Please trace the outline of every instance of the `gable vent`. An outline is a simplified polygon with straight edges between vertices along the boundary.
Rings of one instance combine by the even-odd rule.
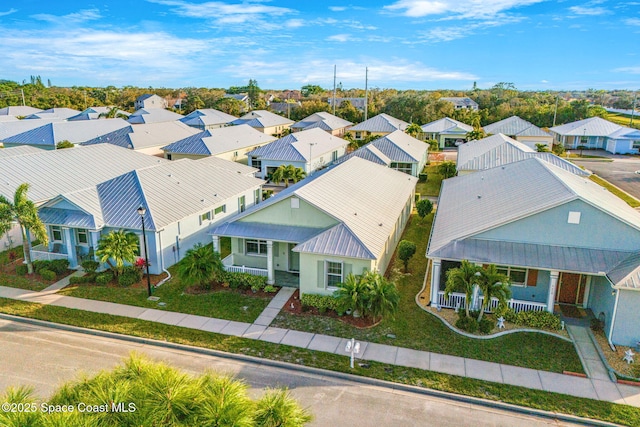
[[[581,216],[581,212],[574,211],[570,211],[568,215],[568,220],[566,221],[570,224],[580,224]]]

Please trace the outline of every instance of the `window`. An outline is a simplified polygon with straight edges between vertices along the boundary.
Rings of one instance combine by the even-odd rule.
[[[261,161],[258,159],[254,157],[252,157],[251,160],[251,165],[252,167],[257,169],[261,169]]]
[[[211,210],[200,215],[200,224],[204,223],[203,222],[211,220]]]
[[[165,156],[167,156],[167,160],[172,160],[172,155],[173,154],[169,153]]]
[[[254,191],[254,204],[258,204],[260,202],[261,196],[261,189],[257,189],[255,190]]]
[[[267,242],[263,240],[245,240],[245,254],[249,255],[253,255],[266,256],[267,254]]]
[[[77,241],[79,245],[88,245],[88,233],[86,229],[77,229],[76,232]]]
[[[497,266],[497,271],[510,277],[511,281],[511,285],[516,286],[526,286],[527,269],[523,268],[512,267],[502,266]]]
[[[292,197],[291,200],[291,208],[294,209],[298,209],[300,205],[300,201],[298,198]]]
[[[338,284],[343,282],[343,264],[340,262],[325,261],[326,279],[326,287],[337,287]]]
[[[581,214],[581,212],[574,211],[570,211],[568,215],[568,223],[571,224],[580,224]]]
[[[409,174],[413,173],[412,172],[412,164],[410,163],[400,163],[392,162],[390,166],[392,169],[403,172]]]
[[[332,161],[336,161],[338,157],[338,152],[337,150],[332,152]]]
[[[51,230],[52,240],[55,242],[62,242],[63,240],[62,230],[60,226],[51,226]]]
[[[214,211],[214,216],[217,215],[221,214],[226,212],[226,205],[221,205],[223,206],[216,207]]]
[[[238,211],[240,212],[244,212],[246,208],[245,196],[244,195],[238,198]]]
[[[632,141],[632,148],[635,149],[640,149],[640,140],[636,140]]]
[[[233,156],[236,157],[238,157],[238,153],[239,152],[235,151]]]
[[[358,139],[362,139],[362,132],[355,132],[355,134],[354,138],[360,140]]]
[[[588,137],[586,136],[581,136],[580,139],[580,145],[587,145],[588,143]]]

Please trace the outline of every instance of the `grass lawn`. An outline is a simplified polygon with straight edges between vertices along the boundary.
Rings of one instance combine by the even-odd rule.
[[[34,274],[32,277],[22,276],[17,276],[14,274],[7,274],[0,272],[0,286],[4,286],[23,289],[28,290],[36,291],[40,291],[44,289],[50,285],[39,280],[39,276]]]
[[[640,129],[640,118],[638,115],[634,115],[634,121],[632,125],[630,125],[631,116],[623,114],[617,113],[608,113],[606,118],[607,120],[622,126],[631,127],[635,128]]]
[[[354,370],[349,370],[347,357],[253,340],[227,336],[141,320],[31,303],[0,298],[0,312],[20,316],[146,338],[248,355],[363,376],[497,401],[549,411],[569,414],[632,426],[640,425],[640,408],[576,397],[496,383],[373,362],[369,362],[369,369],[356,366]]]
[[[297,316],[281,312],[274,322],[272,326],[345,337],[355,337],[356,339],[494,362],[555,372],[570,371],[583,373],[583,369],[572,343],[548,335],[533,333],[518,333],[487,340],[471,339],[453,332],[434,316],[418,307],[415,301],[415,296],[422,288],[427,261],[424,256],[433,218],[433,214],[423,220],[413,214],[401,238],[417,243],[417,252],[409,263],[409,274],[402,274],[402,261],[395,258],[388,271],[401,292],[401,299],[399,309],[394,319],[386,318],[377,326],[367,329],[359,329],[345,324],[335,319],[317,316]],[[388,334],[393,334],[397,338],[388,338]]]
[[[438,196],[440,191],[441,181],[442,183],[442,177],[437,171],[437,165],[426,165],[423,172],[428,174],[428,181],[421,183],[422,182],[417,183],[416,188],[416,192],[424,196]]]
[[[634,208],[640,207],[640,201],[627,193],[616,187],[604,179],[592,173],[589,178],[596,183],[604,187],[611,192],[626,202],[630,206]]]

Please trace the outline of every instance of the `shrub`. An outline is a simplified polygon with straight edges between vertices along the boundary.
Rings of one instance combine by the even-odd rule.
[[[95,283],[101,285],[107,285],[113,278],[113,274],[109,271],[110,272],[106,272],[98,274],[95,279]]]
[[[418,200],[416,203],[416,209],[420,218],[423,218],[429,215],[433,210],[433,204],[430,200],[426,199],[421,199],[423,200]]]
[[[303,294],[301,298],[301,302],[303,306],[312,307],[316,308],[322,312],[326,311],[327,309],[331,310],[338,311],[338,300],[334,297],[330,295]]]
[[[414,198],[414,202],[416,203],[420,201],[421,199],[421,194],[419,193],[415,193]]]
[[[459,329],[470,333],[474,333],[478,331],[479,326],[478,322],[474,316],[468,317],[467,318],[466,314],[462,314],[458,320],[456,321],[455,326]]]
[[[16,267],[16,274],[19,275],[23,276],[27,274],[28,273],[28,269],[27,265],[22,264],[17,266]]]
[[[81,263],[82,267],[87,274],[95,273],[95,271],[99,268],[100,264],[99,262],[92,260],[86,260]]]
[[[409,261],[414,255],[416,251],[416,245],[413,241],[403,240],[398,243],[397,255],[399,259],[403,261],[405,274],[408,270],[408,265]]]
[[[418,178],[420,179],[417,181],[422,182],[426,182],[428,179],[428,174],[426,173],[419,173]]]
[[[35,260],[31,262],[33,263],[32,264],[34,272],[39,273],[40,270],[43,269],[47,268],[48,266],[49,261],[41,260]]]
[[[264,287],[264,291],[268,293],[274,293],[278,290],[272,285],[268,285]]]
[[[496,318],[502,317],[507,321],[513,323],[517,322],[516,321],[517,315],[514,310],[513,310],[506,305],[499,305],[495,311],[494,314]]]
[[[137,267],[131,266],[125,266],[123,271],[118,277],[118,283],[120,286],[127,287],[132,285],[138,282],[142,279],[142,273]]]
[[[57,259],[59,260],[54,260],[50,261],[47,268],[57,274],[63,274],[68,270],[69,266],[69,261],[66,259]]]
[[[479,331],[484,334],[489,334],[493,329],[495,325],[495,321],[491,319],[487,318],[482,318],[478,325],[479,327]]]
[[[561,329],[561,322],[559,316],[547,311],[522,311],[517,314],[515,323],[519,325],[542,329],[559,330]]]
[[[223,277],[224,281],[228,282],[231,289],[253,289],[258,290],[264,288],[265,284],[265,277],[261,276],[256,276],[246,273],[241,273],[227,272]]]
[[[53,280],[55,280],[57,276],[55,272],[45,268],[41,268],[38,273],[41,277],[43,279],[48,281]]]
[[[69,277],[69,283],[72,285],[88,283],[95,283],[97,275],[94,273],[90,273],[92,274],[87,274],[83,276],[73,276]]]

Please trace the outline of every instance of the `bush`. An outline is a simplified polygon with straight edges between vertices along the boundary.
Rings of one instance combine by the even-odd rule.
[[[28,269],[27,265],[22,264],[17,266],[16,267],[16,274],[22,276],[26,275],[28,273]]]
[[[338,311],[338,300],[334,297],[330,295],[304,294],[301,297],[301,302],[303,306],[311,307],[315,307],[322,313],[329,309],[330,310]]]
[[[41,268],[38,273],[44,281],[45,280],[49,281],[51,280],[55,280],[57,276],[55,272],[45,268]]]
[[[223,277],[223,281],[226,281],[231,289],[246,289],[259,290],[265,287],[265,277],[261,276],[256,276],[246,273],[241,273],[227,272]]]
[[[63,274],[68,270],[69,266],[69,261],[66,259],[57,259],[59,260],[55,260],[49,261],[48,269],[56,273],[57,274]]]
[[[456,320],[455,326],[459,329],[470,333],[474,333],[478,331],[479,325],[477,320],[473,317],[466,317],[466,314],[463,313],[457,321]]]
[[[95,283],[97,275],[94,273],[90,273],[92,274],[87,274],[83,276],[73,276],[69,277],[69,284],[73,285],[80,284],[91,283]]]
[[[138,282],[142,279],[142,274],[141,270],[136,267],[132,266],[127,266],[123,268],[123,272],[118,276],[118,283],[120,286],[127,287],[132,285]]]
[[[478,325],[479,327],[479,331],[484,334],[489,334],[493,329],[495,325],[495,321],[492,319],[486,318],[482,318]]]
[[[274,293],[278,290],[272,285],[268,285],[264,287],[264,291],[268,293]]]
[[[414,202],[416,203],[420,201],[421,199],[421,194],[419,193],[415,193],[414,198]]]
[[[35,260],[31,262],[33,263],[32,264],[34,272],[39,274],[40,269],[44,269],[48,268],[49,261],[41,260]]]
[[[561,330],[561,322],[559,316],[547,311],[522,311],[517,314],[515,323],[519,325],[542,329],[557,330]]]
[[[416,207],[418,214],[422,219],[432,213],[433,209],[433,204],[430,200],[426,199],[421,199],[423,200],[418,200],[416,203]]]
[[[98,268],[99,268],[100,264],[99,262],[92,260],[86,260],[81,263],[82,267],[87,274],[95,273]]]
[[[417,181],[422,182],[426,182],[428,179],[428,174],[426,173],[419,173],[418,178],[420,179]]]
[[[110,272],[105,272],[97,275],[95,279],[95,283],[101,285],[107,285],[113,278],[113,274]]]
[[[516,323],[517,313],[516,315],[515,311],[510,308],[506,305],[499,305],[495,311],[494,314],[496,318],[502,317],[507,321],[512,323]]]

